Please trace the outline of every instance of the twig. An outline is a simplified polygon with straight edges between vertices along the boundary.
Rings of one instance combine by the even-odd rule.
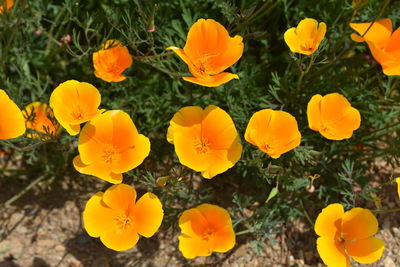
[[[22,190],[16,195],[11,198],[4,203],[5,208],[6,207],[10,205],[21,197],[37,184],[47,177],[44,175],[37,178],[37,179],[32,182]]]

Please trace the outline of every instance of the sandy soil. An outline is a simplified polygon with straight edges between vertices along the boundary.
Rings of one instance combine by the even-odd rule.
[[[117,253],[104,247],[99,240],[88,236],[82,226],[81,214],[87,200],[93,193],[108,187],[105,183],[91,178],[80,183],[69,184],[65,182],[53,183],[50,188],[41,184],[8,207],[0,210],[0,267],[23,266],[67,266],[71,267],[90,266],[94,267],[107,266],[224,266],[324,266],[317,254],[315,247],[316,234],[306,221],[300,220],[289,222],[283,226],[284,231],[273,238],[275,242],[267,242],[263,251],[258,256],[248,244],[248,236],[244,235],[238,237],[237,244],[233,250],[224,254],[215,253],[210,257],[201,257],[190,261],[183,258],[177,248],[177,233],[159,231],[156,235],[149,239],[141,238],[137,246],[128,251]],[[370,266],[378,266],[391,267],[400,266],[400,218],[399,213],[378,214],[380,231],[377,236],[383,239],[387,247],[381,260]],[[9,183],[0,187],[0,204],[21,190],[21,185],[17,183]],[[400,202],[397,198],[393,185],[383,189],[386,193],[382,203],[389,203],[389,208],[400,207]],[[355,263],[351,266],[360,266]]]

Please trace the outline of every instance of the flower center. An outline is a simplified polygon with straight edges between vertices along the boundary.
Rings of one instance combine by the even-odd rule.
[[[264,143],[260,148],[261,148],[261,150],[268,153],[271,149],[271,146],[268,144]]]
[[[111,145],[107,145],[103,150],[103,154],[102,156],[105,162],[111,164],[114,162],[112,161],[116,161],[120,158],[120,154],[118,149]]]
[[[305,42],[300,46],[302,50],[311,51],[314,49],[315,45],[316,44],[312,41],[307,41]]]
[[[82,120],[84,117],[84,113],[80,106],[75,106],[77,107],[74,107],[72,112],[71,114],[74,120]]]
[[[207,228],[203,233],[202,235],[202,239],[206,241],[208,241],[214,238],[215,232],[215,230],[211,228]]]
[[[195,140],[194,144],[195,150],[196,150],[198,154],[204,154],[208,152],[210,143],[206,137],[202,137],[196,140]]]
[[[134,222],[133,218],[131,217],[129,217],[124,214],[119,214],[121,215],[117,215],[114,219],[119,227],[121,229],[125,230],[129,227],[133,226]]]

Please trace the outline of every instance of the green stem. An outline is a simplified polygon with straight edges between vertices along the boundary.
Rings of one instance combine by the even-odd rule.
[[[32,182],[22,190],[16,195],[11,198],[4,203],[4,206],[8,206],[10,205],[21,197],[37,184],[43,180],[46,176],[44,175],[42,176],[41,176]]]
[[[253,232],[253,230],[251,229],[246,229],[248,230],[244,230],[236,233],[235,235],[237,236],[249,233]]]
[[[297,97],[301,90],[302,84],[304,77],[310,70],[315,61],[316,57],[314,53],[313,55],[311,55],[310,61],[306,69],[307,70],[305,70],[301,72],[297,83],[297,87],[295,95]]]
[[[314,224],[312,220],[308,214],[307,210],[305,208],[304,204],[302,200],[300,200],[301,205],[303,209],[303,213],[312,227],[314,227]]]
[[[382,129],[377,130],[373,132],[368,136],[365,137],[361,139],[361,142],[376,138],[395,131],[398,130],[400,130],[400,122],[397,123],[392,125],[388,127],[386,127]]]
[[[382,210],[372,210],[372,212],[377,214],[382,213],[389,213],[396,212],[400,212],[400,208],[395,208],[397,209]]]

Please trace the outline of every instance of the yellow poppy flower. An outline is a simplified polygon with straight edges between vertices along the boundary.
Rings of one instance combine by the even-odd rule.
[[[139,235],[149,238],[154,235],[159,228],[163,218],[163,212],[162,205],[157,196],[151,193],[144,194],[140,199],[136,201],[136,190],[131,186],[123,184],[110,186],[105,192],[98,192],[89,199],[84,210],[83,215],[84,228],[91,237],[99,237],[102,243],[107,247],[114,250],[119,251],[127,250],[135,246],[139,239]]]
[[[298,129],[297,120],[290,114],[283,111],[277,111],[270,109],[264,109],[253,114],[246,128],[245,137],[246,141],[256,146],[261,150],[273,158],[279,158],[282,154],[287,152],[300,145],[301,139],[301,134]]]
[[[0,104],[1,108],[0,117],[0,140],[10,139],[18,137],[24,134],[26,129],[25,125],[24,118],[21,111],[15,103],[9,98],[7,94],[4,90],[0,89]]]
[[[122,182],[122,173],[126,172],[140,165],[150,152],[150,142],[148,138],[143,135],[139,134],[133,122],[128,114],[120,110],[112,110],[99,115],[86,124],[82,130],[78,140],[78,149],[80,154],[74,158],[73,163],[76,170],[84,174],[92,175],[115,184]]]
[[[61,132],[61,128],[58,122],[57,122],[51,109],[47,104],[39,102],[34,102],[25,107],[25,108],[22,112],[24,116],[26,128],[34,132],[28,132],[26,136],[29,138],[48,140],[53,136],[57,135]]]
[[[101,112],[98,108],[101,101],[101,96],[98,90],[91,84],[84,82],[79,82],[74,80],[70,80],[60,84],[57,88],[55,88],[50,97],[50,106],[53,110],[56,119],[67,131],[71,135],[77,135],[80,130],[80,124],[89,121]]]
[[[359,111],[351,106],[348,100],[343,95],[336,93],[332,93],[324,96],[318,94],[313,96],[309,102],[307,108],[307,114],[309,126],[312,130],[320,132],[325,138],[333,140],[343,140],[351,137],[354,131],[360,127],[361,119]]]
[[[398,178],[396,178],[397,188],[397,190],[399,198],[400,198],[400,177]]]
[[[210,179],[234,166],[241,156],[242,148],[236,128],[230,116],[223,110],[218,107],[212,105],[203,110],[200,106],[191,106],[180,109],[174,116],[170,122],[167,135],[167,141],[175,145],[175,151],[181,163],[182,164],[196,171],[201,172],[203,177]]]
[[[318,23],[315,19],[309,18],[301,20],[297,27],[298,28],[293,27],[287,30],[284,35],[284,39],[286,43],[292,52],[301,54],[310,55],[314,53],[318,48],[326,33],[326,24],[323,22]]]
[[[366,41],[368,45],[372,55],[375,59],[382,67],[384,74],[389,75],[400,75],[400,27],[394,32],[392,34],[392,21],[389,19],[383,19],[376,22],[370,27],[371,23],[351,23],[350,26],[362,36],[368,29],[368,32],[362,37],[356,34],[352,34],[351,37],[354,41],[359,42]]]
[[[212,19],[200,19],[190,27],[186,43],[183,49],[176,47],[172,47],[166,48],[175,52],[188,66],[191,73],[194,77],[183,77],[184,80],[204,86],[211,87],[216,87],[228,82],[233,79],[239,79],[238,75],[227,72],[222,72],[238,61],[242,55],[243,51],[243,47],[242,37],[237,35],[231,38],[226,29],[219,23]]]
[[[105,81],[110,82],[119,82],[124,80],[127,78],[121,73],[132,65],[132,57],[129,52],[127,47],[122,45],[118,40],[109,40],[104,44],[102,45],[101,49],[93,54],[93,62],[95,70],[95,76]]]
[[[184,211],[179,220],[179,226],[182,233],[179,237],[179,249],[185,258],[191,259],[200,256],[208,256],[212,254],[212,252],[226,252],[234,247],[236,240],[234,231],[232,226],[232,222],[229,213],[224,209],[218,206],[209,204],[203,204],[194,208]]]
[[[380,259],[384,249],[384,244],[381,239],[373,237],[378,231],[378,221],[372,212],[367,209],[359,208],[354,208],[344,213],[343,205],[335,203],[330,205],[323,209],[321,213],[317,217],[314,228],[317,235],[320,236],[317,240],[317,249],[320,256],[324,263],[329,267],[350,267],[350,257],[357,262],[364,264],[370,264]]]
[[[14,1],[12,0],[1,0],[0,3],[0,14],[4,13],[3,12],[3,8],[5,7],[7,11],[8,10],[11,9],[14,4]]]

